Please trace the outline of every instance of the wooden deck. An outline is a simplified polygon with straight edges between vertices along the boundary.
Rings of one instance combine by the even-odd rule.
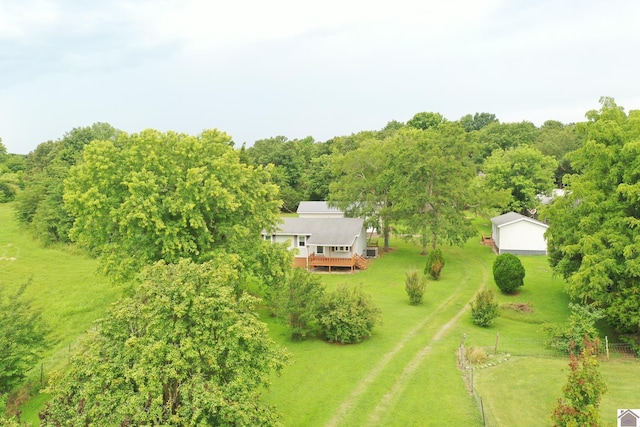
[[[352,272],[356,268],[363,270],[367,268],[368,264],[368,260],[356,254],[351,257],[329,257],[313,254],[308,257],[308,265],[310,269],[318,267],[328,267],[330,273],[331,269],[337,267],[350,268]]]

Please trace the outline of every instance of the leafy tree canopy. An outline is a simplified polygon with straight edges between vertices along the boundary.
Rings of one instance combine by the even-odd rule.
[[[540,193],[549,194],[554,187],[554,173],[557,163],[552,157],[543,155],[539,150],[532,146],[520,146],[507,150],[495,150],[491,156],[485,160],[482,168],[485,175],[481,180],[490,192],[507,191],[510,195],[506,205],[500,207],[503,212],[513,211],[526,213],[526,210],[536,207],[539,203],[536,197]]]
[[[242,164],[229,136],[217,130],[208,130],[197,136],[169,132],[165,133],[147,129],[139,134],[119,134],[116,140],[95,141],[84,149],[84,161],[71,169],[65,188],[65,204],[75,218],[71,237],[100,257],[105,271],[118,279],[126,279],[146,265],[162,260],[173,263],[184,257],[200,263],[221,251],[239,253],[251,258],[258,243],[261,230],[273,228],[277,222],[280,204],[277,187],[270,182],[269,169]]]
[[[534,124],[530,122],[524,121],[523,122],[509,123],[492,122],[482,128],[478,133],[478,141],[483,158],[489,157],[494,150],[499,149],[505,150],[522,145],[532,145],[536,140],[538,134],[538,130]]]
[[[443,116],[439,113],[429,112],[421,112],[415,114],[412,119],[408,120],[406,125],[414,128],[424,130],[434,127],[436,127],[446,121]]]
[[[392,169],[393,214],[396,221],[407,235],[420,235],[423,255],[427,253],[427,247],[435,248],[440,243],[462,245],[473,235],[474,230],[464,214],[469,198],[470,183],[475,174],[475,166],[472,161],[473,145],[467,132],[457,122],[448,122],[425,131],[409,127],[398,131],[392,138],[390,143],[396,147]]]
[[[468,114],[462,117],[459,121],[463,128],[468,132],[475,131],[479,130],[492,123],[499,123],[499,122],[495,115],[490,113],[484,112],[480,113],[476,112],[474,115]]]
[[[41,416],[43,426],[78,425],[254,426],[259,425],[277,425],[277,414],[274,409],[262,404],[259,397],[263,388],[269,385],[272,373],[281,371],[289,356],[269,338],[266,325],[259,321],[254,311],[256,299],[244,293],[236,299],[234,288],[239,277],[236,270],[237,264],[232,258],[222,257],[204,264],[194,264],[186,259],[171,265],[160,262],[144,270],[136,295],[112,305],[105,319],[99,322],[97,330],[84,339],[82,351],[74,356],[65,375],[51,378],[49,390],[53,397]]]
[[[74,218],[65,210],[63,200],[64,180],[68,175],[70,167],[76,164],[82,154],[84,146],[95,140],[113,140],[118,131],[107,123],[96,123],[88,127],[76,128],[67,133],[58,141],[49,141],[41,144],[31,153],[27,157],[25,161],[24,183],[25,189],[17,198],[16,209],[18,218],[23,222],[31,225],[38,238],[47,243],[60,241],[65,242],[69,241],[69,231]]]
[[[578,300],[604,309],[608,320],[621,331],[636,332],[640,329],[640,242],[638,235],[640,219],[640,111],[632,111],[628,114],[610,98],[601,98],[601,110],[587,112],[587,122],[575,126],[584,141],[582,146],[569,156],[576,173],[565,177],[566,196],[557,199],[543,212],[550,225],[547,234],[550,262],[556,272],[566,278],[568,295]]]
[[[382,140],[375,138],[370,138],[360,142],[359,147],[344,154],[334,154],[333,159],[333,174],[337,177],[330,185],[329,201],[342,209],[348,216],[364,218],[368,225],[377,229],[382,235],[384,239],[384,249],[389,250],[392,221],[392,184],[396,174],[391,163],[393,154],[397,148],[392,138],[386,138]]]

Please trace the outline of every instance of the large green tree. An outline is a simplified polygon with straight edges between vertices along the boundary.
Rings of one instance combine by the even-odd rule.
[[[640,191],[640,111],[631,111],[628,115],[610,98],[601,98],[601,110],[587,112],[587,122],[578,124],[577,129],[584,139],[583,145],[569,157],[577,173],[565,177],[566,195],[556,199],[543,214],[550,224],[547,234],[550,262],[556,272],[562,275],[567,281],[567,291],[571,297],[600,308],[604,308],[608,320],[623,332],[636,332],[640,330]]]
[[[523,145],[531,145],[535,143],[539,131],[533,123],[525,121],[521,122],[507,123],[492,122],[478,130],[478,141],[482,158],[486,158],[496,149],[506,150]]]
[[[65,209],[63,201],[64,181],[68,175],[70,169],[81,158],[84,146],[95,140],[113,140],[119,131],[106,123],[96,123],[90,126],[73,129],[57,141],[49,141],[41,144],[25,159],[24,190],[17,198],[16,208],[17,216],[22,222],[29,224],[39,239],[46,243],[55,242],[69,242],[69,231],[74,218]]]
[[[261,230],[273,228],[277,222],[280,205],[277,186],[271,182],[268,169],[242,164],[228,134],[215,130],[208,130],[196,136],[172,132],[164,133],[148,129],[139,134],[119,134],[116,141],[96,141],[84,148],[84,161],[72,168],[66,182],[65,203],[75,219],[71,234],[74,239],[100,257],[102,266],[117,279],[126,279],[146,265],[161,260],[176,262],[183,257],[201,263],[220,251],[241,254],[248,267],[259,243]]]
[[[60,377],[52,377],[48,388],[53,397],[41,415],[42,426],[81,425],[123,426],[128,425],[203,426],[236,426],[277,425],[277,414],[274,409],[261,403],[260,392],[269,385],[272,373],[281,371],[289,356],[270,339],[266,325],[259,321],[254,311],[257,300],[246,294],[235,296],[235,283],[239,278],[233,258],[225,257],[197,265],[185,259],[176,264],[157,263],[143,272],[136,295],[112,305],[105,318],[97,324],[97,331],[90,333],[82,343],[82,350],[73,357],[67,371]]]
[[[309,137],[299,140],[289,140],[283,136],[273,137],[256,141],[253,146],[247,149],[246,153],[250,163],[256,166],[274,165],[273,178],[280,188],[280,193],[283,200],[283,210],[291,212],[295,212],[300,201],[308,198],[305,189],[305,180],[307,172],[315,155],[316,148],[313,138]]]
[[[338,177],[330,185],[329,201],[343,210],[348,216],[364,218],[369,226],[375,227],[383,237],[384,243],[384,250],[388,250],[390,246],[390,237],[393,220],[392,211],[392,197],[391,190],[396,174],[391,165],[392,154],[396,148],[393,138],[379,139],[374,137],[361,141],[358,148],[343,154],[334,154],[333,161],[334,174]]]
[[[563,179],[564,175],[575,172],[571,166],[568,154],[580,147],[581,141],[577,132],[574,124],[565,125],[558,121],[552,120],[547,120],[541,127],[537,138],[535,142],[535,147],[545,155],[553,157],[558,163],[555,173],[555,185],[560,188],[563,184]]]
[[[424,130],[410,128],[402,129],[393,136],[390,142],[396,146],[397,153],[393,158],[391,173],[393,177],[393,213],[398,223],[403,225],[405,234],[413,236],[419,234],[423,254],[427,253],[428,246],[435,249],[437,245],[442,243],[462,245],[473,235],[474,231],[464,212],[469,199],[470,183],[475,174],[475,167],[472,161],[473,147],[468,138],[469,134],[456,122],[450,122]]]
[[[512,211],[525,213],[529,209],[535,208],[539,203],[536,196],[543,193],[548,195],[554,187],[554,171],[558,163],[552,157],[543,155],[539,150],[531,146],[519,146],[505,151],[497,149],[485,161],[482,167],[484,174],[480,179],[490,192],[496,192],[507,191],[510,196],[508,200],[504,200],[507,204],[499,207],[503,212]]]

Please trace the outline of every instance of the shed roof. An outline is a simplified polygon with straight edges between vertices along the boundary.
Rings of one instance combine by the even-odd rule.
[[[497,227],[501,227],[507,225],[520,221],[527,221],[532,223],[538,225],[548,228],[549,225],[537,220],[520,214],[515,212],[510,212],[502,215],[491,218],[491,222],[497,226]]]
[[[361,234],[363,228],[364,220],[360,218],[283,218],[283,221],[276,233],[278,235],[305,235],[309,236],[308,243],[313,245],[330,246],[352,246],[357,236]]]
[[[335,207],[330,207],[326,201],[301,201],[296,212],[299,213],[343,213],[343,211]]]

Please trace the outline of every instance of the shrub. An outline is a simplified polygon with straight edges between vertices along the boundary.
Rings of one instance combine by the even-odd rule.
[[[506,294],[511,294],[516,293],[519,288],[524,285],[525,270],[519,258],[512,254],[507,253],[497,256],[493,265],[493,270],[494,280],[499,289]]]
[[[426,276],[422,275],[416,270],[411,270],[405,273],[405,288],[410,300],[410,305],[419,305],[422,301],[423,297],[426,287]]]
[[[601,425],[599,406],[603,395],[607,390],[607,386],[603,379],[599,369],[599,365],[596,355],[599,342],[585,338],[582,342],[580,353],[571,355],[571,359],[569,364],[570,370],[566,384],[563,389],[563,398],[559,398],[551,415],[555,426],[597,426]]]
[[[9,392],[23,381],[28,370],[32,368],[40,357],[40,351],[46,347],[46,340],[47,328],[39,310],[32,308],[30,300],[24,298],[23,294],[29,282],[20,287],[16,293],[5,297],[2,287],[0,285],[0,396]]]
[[[568,322],[561,324],[544,324],[543,329],[549,334],[550,340],[549,345],[553,348],[564,354],[569,354],[571,350],[580,353],[583,349],[583,343],[585,338],[591,341],[597,340],[598,335],[598,331],[595,325],[596,321],[604,317],[604,312],[599,309],[593,309],[586,305],[574,304],[570,303],[569,308],[571,312]]]
[[[298,341],[303,340],[308,337],[315,335],[317,328],[317,320],[318,308],[324,296],[324,288],[319,277],[303,269],[293,268],[287,278],[285,285],[279,288],[277,293],[272,294],[274,302],[276,314],[287,323],[291,335],[291,339]]]
[[[332,342],[349,343],[357,343],[370,336],[373,328],[381,319],[381,312],[375,305],[370,295],[364,293],[361,286],[349,287],[342,285],[335,291],[326,294],[319,308],[318,322],[326,339]]]
[[[471,317],[474,324],[484,327],[490,326],[495,318],[499,315],[499,310],[494,291],[491,289],[484,289],[477,293],[475,298],[471,305]]]
[[[444,267],[445,263],[443,255],[441,249],[433,249],[427,253],[426,258],[426,264],[424,272],[425,275],[430,275],[436,281],[440,276],[441,272]]]

